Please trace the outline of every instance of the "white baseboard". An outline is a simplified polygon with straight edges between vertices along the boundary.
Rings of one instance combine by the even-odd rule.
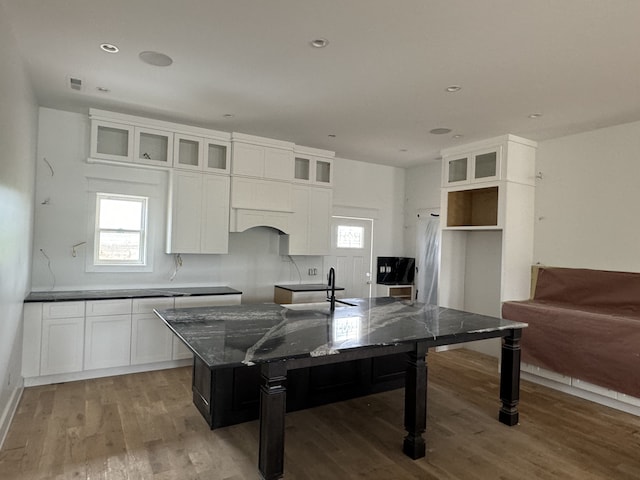
[[[38,386],[82,380],[137,373],[148,371],[160,370],[187,366],[193,364],[192,357],[188,359],[160,362],[149,364],[127,366],[94,370],[89,370],[77,372],[24,378],[24,387]]]
[[[15,414],[24,389],[22,386],[21,386],[14,389],[10,398],[0,418],[0,449],[2,448],[10,427],[12,421]]]
[[[637,416],[640,416],[640,399],[577,379],[563,375],[531,365],[523,363],[521,367],[521,378],[559,391]]]

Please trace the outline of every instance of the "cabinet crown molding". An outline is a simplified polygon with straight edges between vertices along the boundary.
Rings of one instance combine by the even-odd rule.
[[[537,142],[525,138],[510,134],[500,136],[491,138],[452,147],[441,150],[441,156],[445,157],[448,156],[466,153],[470,151],[492,147],[510,142],[517,143],[530,147],[537,148]]]
[[[236,132],[231,132],[231,142],[241,142],[261,146],[267,147],[278,148],[293,151],[296,145],[292,142],[250,135]]]
[[[332,159],[335,158],[335,152],[311,147],[307,147],[303,146],[295,145],[294,150],[294,154],[299,155],[305,155]]]

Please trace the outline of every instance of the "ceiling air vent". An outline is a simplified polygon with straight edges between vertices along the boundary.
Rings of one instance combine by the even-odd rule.
[[[73,90],[79,91],[82,90],[82,79],[75,77],[70,76],[69,79],[69,87]]]

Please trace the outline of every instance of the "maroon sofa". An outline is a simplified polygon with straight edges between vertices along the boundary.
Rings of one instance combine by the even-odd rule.
[[[529,327],[524,330],[521,343],[523,362],[537,366],[629,395],[640,398],[640,273],[549,267],[535,267],[533,278],[535,286],[531,300],[503,302],[502,318],[529,323]]]

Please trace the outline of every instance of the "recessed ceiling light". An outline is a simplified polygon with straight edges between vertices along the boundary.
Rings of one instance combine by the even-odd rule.
[[[399,151],[404,153],[409,151],[407,150],[409,149],[403,148],[399,150]]]
[[[229,119],[229,118],[233,118],[234,116],[234,114],[228,113],[224,114],[223,113],[223,117]]]
[[[167,55],[162,53],[150,51],[144,51],[139,54],[139,58],[144,62],[151,65],[165,67],[171,65],[174,61]]]
[[[328,134],[328,137],[332,138],[336,138],[336,134]]]
[[[116,46],[112,44],[108,43],[104,43],[100,45],[100,48],[104,51],[108,53],[115,53],[119,52],[119,48]]]
[[[323,48],[327,46],[329,42],[327,39],[323,38],[319,38],[312,40],[310,43],[311,46],[315,48]]]
[[[449,128],[435,128],[431,130],[430,131],[429,133],[438,135],[450,133],[452,130]]]
[[[528,115],[528,118],[532,119],[536,119],[541,117],[543,115],[540,113],[533,113]]]
[[[450,93],[452,93],[460,91],[462,88],[461,86],[457,85],[452,85],[447,87],[446,86],[446,91]]]
[[[107,93],[111,90],[105,87],[98,86],[97,88],[96,86],[96,90],[100,91],[98,92]]]

